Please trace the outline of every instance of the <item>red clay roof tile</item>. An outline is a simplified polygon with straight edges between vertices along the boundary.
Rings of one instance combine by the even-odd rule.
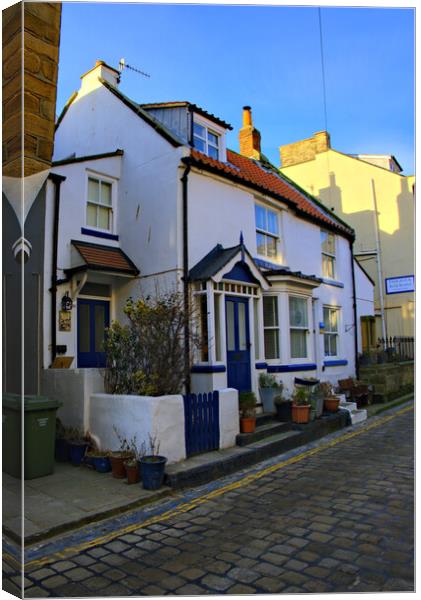
[[[72,240],[72,243],[78,251],[85,262],[88,268],[104,270],[109,270],[123,272],[129,274],[136,275],[140,272],[129,258],[120,248],[106,246],[79,241]]]
[[[279,174],[266,170],[254,160],[248,158],[227,149],[227,163],[213,159],[192,148],[191,155],[193,163],[221,174],[241,181],[270,195],[273,194],[278,198],[293,206],[299,212],[318,222],[323,223],[345,234],[349,237],[353,237],[354,233],[352,229],[330,217],[318,206],[316,200],[312,201],[305,193],[296,188]]]

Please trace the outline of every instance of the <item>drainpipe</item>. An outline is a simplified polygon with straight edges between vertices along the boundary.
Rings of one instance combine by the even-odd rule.
[[[181,178],[182,186],[182,209],[183,215],[182,219],[183,237],[183,300],[185,317],[184,332],[185,358],[185,390],[186,394],[190,394],[191,386],[190,363],[190,334],[189,311],[189,299],[188,276],[188,177],[191,167],[188,163]]]
[[[60,184],[67,178],[58,174],[50,173],[48,177],[55,185],[53,217],[53,236],[52,259],[51,288],[51,364],[53,363],[56,356],[56,351],[57,331],[56,327],[57,283],[57,265],[58,243],[59,222],[60,202]]]
[[[352,279],[352,290],[353,308],[354,322],[355,326],[354,343],[355,365],[356,375],[357,381],[359,378],[359,374],[358,351],[358,333],[357,312],[356,293],[355,274],[355,270],[353,248],[353,241],[350,240],[349,244],[350,244],[351,267]]]

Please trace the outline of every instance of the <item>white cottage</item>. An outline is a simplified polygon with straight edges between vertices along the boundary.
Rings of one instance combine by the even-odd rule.
[[[260,134],[253,126],[250,107],[244,107],[239,154],[226,148],[226,133],[231,125],[188,101],[139,105],[119,92],[119,72],[100,60],[91,71],[82,76],[81,89],[71,97],[57,123],[53,169],[56,179],[48,197],[51,219],[46,228],[56,232],[49,254],[51,279],[44,284],[46,298],[44,326],[45,345],[44,365],[46,369],[61,357],[74,357],[69,368],[44,370],[44,384],[47,392],[53,387],[82,398],[102,388],[100,369],[105,365],[100,342],[111,319],[121,317],[125,299],[153,290],[183,290],[186,303],[195,302],[201,314],[202,333],[207,341],[199,354],[190,357],[192,378],[185,385],[193,391],[207,391],[229,387],[257,391],[260,372],[274,373],[291,392],[295,377],[314,377],[331,381],[355,375],[356,356],[361,343],[357,318],[373,314],[373,284],[355,263],[352,256],[353,230],[316,200],[279,173],[260,152]],[[73,303],[70,319],[60,319],[61,304],[69,296]]]

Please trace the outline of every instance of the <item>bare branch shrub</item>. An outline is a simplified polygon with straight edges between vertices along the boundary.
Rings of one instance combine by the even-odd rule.
[[[180,393],[187,374],[184,346],[184,332],[186,321],[190,325],[194,318],[194,314],[186,315],[185,313],[182,294],[175,292],[165,294],[150,296],[136,300],[128,299],[124,311],[129,321],[126,326],[114,321],[106,334],[105,347],[107,366],[105,373],[105,388],[108,393],[121,394],[152,395],[153,396]],[[191,346],[200,346],[196,335],[190,334]]]

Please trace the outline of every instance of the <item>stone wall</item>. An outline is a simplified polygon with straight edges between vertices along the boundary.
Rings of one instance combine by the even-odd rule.
[[[3,11],[2,29],[3,33],[3,175],[14,177],[28,176],[50,168],[53,149],[57,79],[61,14],[61,3],[33,2],[17,3]],[[22,149],[22,86],[24,90],[23,104],[24,118],[24,136]],[[25,158],[22,174],[22,150]],[[23,74],[22,71],[22,52],[23,54]],[[23,30],[23,49],[22,46],[22,28]]]
[[[404,395],[414,390],[414,362],[401,362],[399,363],[387,363],[364,366],[360,366],[360,380],[364,383],[373,385],[374,391],[374,402],[385,402]]]
[[[297,142],[286,145],[280,147],[280,155],[282,167],[286,167],[308,161],[314,159],[316,154],[327,151],[330,147],[330,137],[328,131],[322,131],[314,134],[314,136]]]

